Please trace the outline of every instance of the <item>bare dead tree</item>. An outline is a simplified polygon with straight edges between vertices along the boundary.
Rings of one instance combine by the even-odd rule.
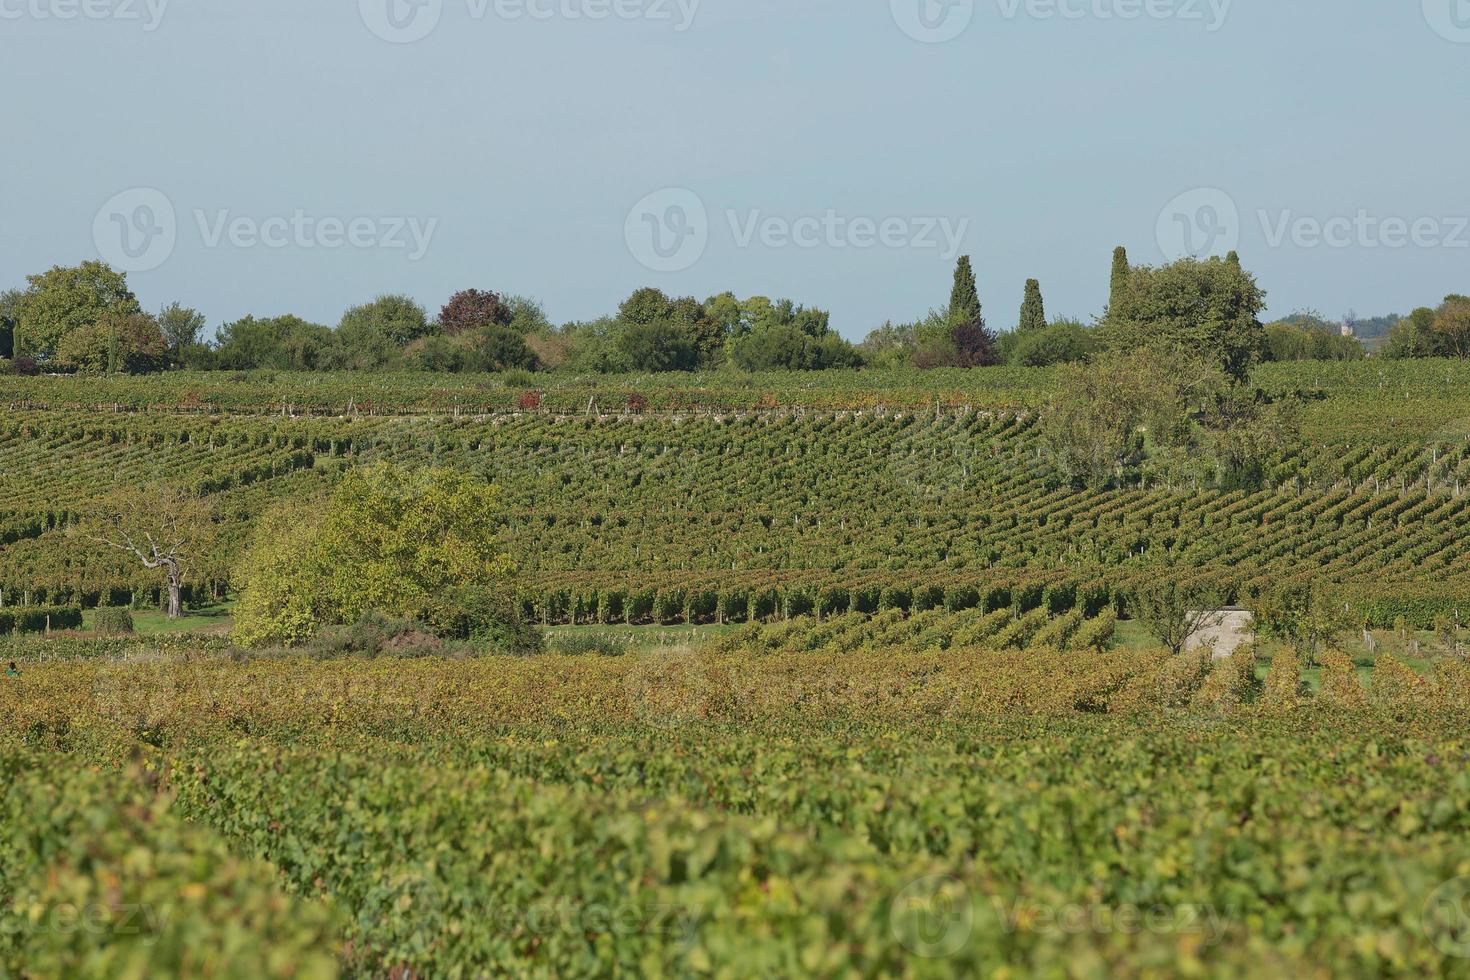
[[[182,615],[182,590],[191,571],[201,560],[213,541],[216,523],[214,509],[208,501],[183,488],[170,485],[157,485],[120,490],[101,499],[75,530],[84,539],[125,554],[145,568],[162,574],[167,592],[167,617],[175,620]]]

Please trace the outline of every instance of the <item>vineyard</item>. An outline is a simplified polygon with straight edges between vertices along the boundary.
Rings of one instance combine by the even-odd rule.
[[[1089,658],[1037,647],[1009,652],[954,645],[981,631],[982,618],[904,627],[896,616],[736,632],[705,654],[670,651],[644,657],[402,662],[171,660],[37,664],[0,694],[6,894],[0,959],[9,971],[85,963],[100,977],[134,963],[156,973],[231,968],[235,975],[608,975],[828,974],[938,976],[1005,970],[1048,975],[1092,974],[1236,975],[1264,968],[1294,975],[1467,975],[1462,918],[1435,898],[1470,870],[1465,730],[1470,674],[1449,664],[1427,679],[1405,668],[1364,689],[1345,661],[1330,660],[1320,695],[1301,693],[1292,662],[1277,664],[1264,691],[1238,662],[1121,651]],[[67,903],[93,911],[91,929],[37,929]],[[63,845],[83,827],[92,843],[84,859]]]
[[[160,379],[0,379],[0,667],[16,662],[0,691],[0,976],[478,977],[493,976],[1470,976],[1470,674],[1461,639],[1470,601],[1470,369],[1440,362],[1269,365],[1256,383],[1303,398],[1302,436],[1264,462],[1260,490],[1225,490],[1193,459],[1148,468],[1136,486],[1085,491],[1059,478],[1040,418],[1054,380],[1046,369],[757,376],[538,378],[166,375]],[[76,533],[96,500],[116,488],[167,481],[212,504],[218,535],[185,584],[191,605],[235,597],[239,562],[260,519],[279,504],[320,499],[362,466],[455,470],[498,485],[519,616],[547,631],[546,654],[514,657],[474,650],[237,649],[225,632],[96,636],[96,606],[157,606],[160,578]],[[1320,585],[1350,624],[1351,654],[1261,641],[1217,660],[1207,647],[1172,655],[1140,626],[1141,594],[1162,569],[1249,608],[1285,582]]]
[[[194,595],[221,595],[253,521],[276,501],[319,496],[348,468],[375,462],[452,467],[500,485],[509,515],[503,536],[525,574],[526,608],[539,621],[719,621],[745,619],[754,600],[764,614],[824,605],[865,611],[865,591],[895,585],[920,597],[937,586],[1024,591],[1038,579],[1104,587],[1121,613],[1139,570],[1166,560],[1186,575],[1221,583],[1230,600],[1247,603],[1271,584],[1302,577],[1329,582],[1363,622],[1385,628],[1401,615],[1426,628],[1441,614],[1462,620],[1470,605],[1470,431],[1470,387],[1396,384],[1382,367],[1315,365],[1276,371],[1266,382],[1320,385],[1302,441],[1265,462],[1266,487],[1255,492],[1212,489],[1208,475],[1184,466],[1151,473],[1142,486],[1103,492],[1075,489],[1058,479],[1034,411],[913,392],[909,408],[754,410],[724,389],[696,389],[719,403],[683,412],[562,414],[546,408],[489,415],[287,417],[183,412],[18,408],[0,416],[0,604],[70,606],[151,601],[157,583],[114,556],[69,539],[66,530],[101,489],[157,478],[179,482],[219,502],[223,542],[190,585]],[[1003,370],[991,390],[1026,390],[1040,400],[1047,374]],[[781,404],[832,393],[775,378],[768,401]],[[439,388],[398,389],[404,404],[431,404]],[[156,398],[155,381],[97,383]],[[7,379],[6,385],[61,386],[73,379]],[[962,398],[985,398],[987,387],[972,382]]]

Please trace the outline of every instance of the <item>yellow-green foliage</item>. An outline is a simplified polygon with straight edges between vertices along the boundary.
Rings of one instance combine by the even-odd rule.
[[[501,548],[496,534],[501,522],[495,488],[460,472],[444,469],[404,470],[384,465],[349,471],[325,506],[277,512],[263,525],[239,572],[244,596],[237,612],[236,640],[247,645],[296,643],[309,636],[317,625],[352,622],[368,611],[422,622],[441,633],[463,635],[508,610],[504,592],[515,565]]]
[[[29,664],[21,680],[0,685],[0,886],[20,899],[4,922],[54,921],[66,904],[106,895],[97,934],[0,932],[0,975],[47,976],[324,976],[333,963],[355,976],[1065,976],[1213,976],[1438,976],[1462,973],[1446,955],[1457,922],[1420,917],[1442,885],[1470,872],[1470,786],[1456,762],[1467,750],[1462,720],[1429,715],[1414,734],[1376,710],[1209,717],[1151,706],[1134,718],[1101,715],[1131,677],[1147,677],[1175,703],[1209,661],[1122,650],[1091,656],[960,648],[942,654],[745,652],[425,661],[194,658]],[[169,925],[150,947],[108,928],[123,907],[140,902],[170,911]],[[141,755],[145,776],[127,775]]]
[[[1374,663],[1369,692],[1370,699],[1375,706],[1395,714],[1416,713],[1419,709],[1432,703],[1435,693],[1431,685],[1404,663],[1392,655],[1386,653],[1379,656]]]
[[[233,640],[247,646],[271,644],[293,645],[308,639],[318,627],[319,590],[316,568],[310,564],[319,529],[322,508],[291,506],[272,510],[258,524],[253,543],[246,553],[236,574],[241,596],[235,610]]]
[[[1242,645],[1229,657],[1215,662],[1210,672],[1192,700],[1192,706],[1217,711],[1228,711],[1236,709],[1247,702],[1253,695],[1257,686],[1255,648],[1251,645]]]
[[[1183,708],[1189,704],[1209,673],[1212,663],[1209,650],[1173,656],[1164,653],[1149,670],[1143,671],[1132,677],[1112,701],[1109,710],[1115,713],[1133,713],[1150,710]]]
[[[1293,647],[1282,644],[1273,655],[1260,701],[1261,707],[1273,711],[1290,711],[1298,707],[1301,691],[1302,664],[1300,657]]]
[[[1319,698],[1324,702],[1338,708],[1361,709],[1367,705],[1367,697],[1358,679],[1355,666],[1350,658],[1341,652],[1333,650],[1323,654],[1319,659],[1321,667],[1321,686]]]
[[[337,976],[339,947],[334,916],[321,904],[284,895],[272,867],[235,857],[215,833],[178,818],[166,796],[155,796],[138,769],[129,774],[56,766],[58,759],[0,744],[0,825],[0,975],[35,977],[135,978],[177,976],[313,980]]]
[[[1112,639],[1116,630],[1117,616],[1113,608],[1106,608],[1095,618],[1084,623],[1071,640],[1069,648],[1077,650],[1089,650],[1100,652],[1105,649]]]

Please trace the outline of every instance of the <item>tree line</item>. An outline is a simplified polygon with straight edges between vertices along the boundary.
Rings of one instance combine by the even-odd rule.
[[[563,370],[587,373],[690,371],[732,366],[744,371],[919,367],[1044,366],[1090,362],[1106,352],[1151,347],[1202,356],[1239,381],[1264,361],[1349,360],[1367,356],[1363,344],[1314,312],[1301,312],[1271,324],[1261,323],[1265,294],[1234,252],[1223,258],[1187,259],[1159,267],[1134,266],[1121,246],[1113,255],[1109,304],[1090,324],[1071,318],[1048,319],[1040,281],[1028,279],[1014,329],[996,333],[986,322],[971,258],[958,258],[948,303],[911,324],[886,323],[854,346],[832,329],[828,312],[787,299],[739,298],[729,291],[708,298],[672,297],[651,286],[634,291],[611,316],[554,326],[537,300],[476,287],[455,292],[434,316],[407,295],[384,295],[345,311],[334,328],[292,315],[248,316],[222,325],[207,339],[205,316],[177,303],[146,313],[122,274],[95,260],[27,277],[27,288],[0,293],[0,367],[18,373],[141,374],[169,369],[331,371],[405,370],[440,373]],[[1470,296],[1452,295],[1436,308],[1420,308],[1405,318],[1393,318],[1381,353],[1387,357],[1470,357]]]

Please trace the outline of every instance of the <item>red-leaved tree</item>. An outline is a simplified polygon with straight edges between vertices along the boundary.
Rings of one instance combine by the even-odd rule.
[[[497,293],[473,289],[467,289],[454,294],[440,312],[439,321],[444,333],[450,337],[493,325],[508,325],[511,319],[511,310]]]

